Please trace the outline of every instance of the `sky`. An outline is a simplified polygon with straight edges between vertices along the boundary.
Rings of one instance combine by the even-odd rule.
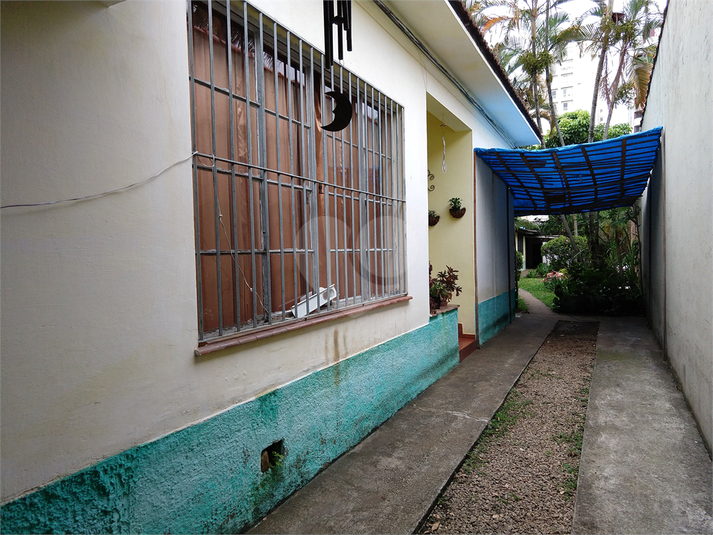
[[[579,16],[596,5],[590,0],[572,0],[562,5],[561,9],[568,12],[572,16]],[[621,11],[626,0],[614,0],[614,11],[617,12]],[[662,12],[665,7],[667,0],[653,0],[659,7]]]

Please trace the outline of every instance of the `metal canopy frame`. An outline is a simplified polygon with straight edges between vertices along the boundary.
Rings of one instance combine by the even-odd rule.
[[[646,186],[657,155],[662,127],[624,136],[610,140],[537,151],[518,149],[475,149],[476,154],[508,185],[514,197],[515,216],[546,214],[553,215],[587,212],[632,205],[642,194]]]

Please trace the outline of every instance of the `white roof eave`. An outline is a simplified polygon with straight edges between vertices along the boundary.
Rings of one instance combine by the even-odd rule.
[[[501,80],[490,65],[474,40],[462,23],[447,0],[384,0],[384,4],[418,37],[433,55],[466,90],[469,94],[514,142],[518,146],[530,145],[539,143],[538,135],[504,86]]]

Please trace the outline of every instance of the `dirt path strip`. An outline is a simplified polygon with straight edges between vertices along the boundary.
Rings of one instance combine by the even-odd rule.
[[[527,367],[501,407],[443,493],[422,527],[421,533],[571,533],[579,462],[591,373],[595,359],[598,322],[568,322],[560,321]]]

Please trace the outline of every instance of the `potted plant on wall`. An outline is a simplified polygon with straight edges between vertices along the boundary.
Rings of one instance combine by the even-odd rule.
[[[453,292],[458,297],[462,291],[462,287],[457,285],[458,275],[458,271],[446,265],[446,270],[439,272],[435,278],[431,277],[433,267],[429,262],[429,286],[430,310],[440,309],[442,305],[446,306],[453,296]]]
[[[440,219],[440,215],[437,214],[435,210],[429,210],[428,212],[428,216],[429,226],[435,226],[438,222]]]
[[[466,211],[466,208],[462,206],[462,202],[461,198],[455,197],[448,200],[449,206],[449,211],[451,215],[455,218],[462,218]]]

